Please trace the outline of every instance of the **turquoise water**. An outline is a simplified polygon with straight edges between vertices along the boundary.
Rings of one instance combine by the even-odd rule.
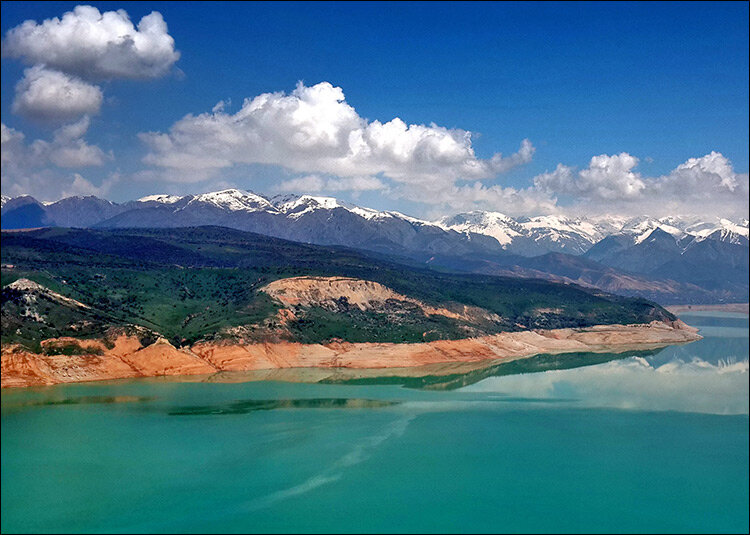
[[[370,379],[368,384],[311,384],[262,381],[239,383],[185,383],[148,380],[82,384],[2,392],[1,532],[524,532],[748,532],[748,318],[740,314],[682,314],[684,321],[701,328],[704,340],[647,354],[607,357],[579,355],[567,363],[560,357],[541,358],[524,368],[506,366],[432,381]]]

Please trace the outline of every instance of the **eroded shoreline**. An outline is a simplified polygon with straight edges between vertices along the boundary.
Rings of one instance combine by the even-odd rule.
[[[476,363],[489,360],[514,360],[544,353],[553,354],[588,352],[596,353],[651,349],[698,340],[697,330],[678,320],[670,323],[656,322],[634,325],[605,325],[579,329],[561,329],[512,332],[477,338],[408,344],[335,342],[324,344],[304,344],[288,342],[244,344],[230,343],[198,343],[188,348],[176,348],[163,338],[144,348],[135,336],[121,336],[115,340],[114,347],[107,348],[101,340],[75,340],[80,346],[98,350],[102,354],[76,355],[48,355],[32,353],[11,345],[2,347],[2,372],[0,384],[3,388],[37,386],[67,383],[146,377],[209,375],[229,371],[245,371],[299,368],[396,369],[424,367],[449,363]],[[57,342],[75,339],[56,339]]]
[[[685,313],[686,312],[701,312],[705,311],[712,312],[733,312],[746,314],[750,314],[750,303],[731,303],[727,304],[704,305],[696,304],[674,305],[666,306],[665,309],[675,314]]]

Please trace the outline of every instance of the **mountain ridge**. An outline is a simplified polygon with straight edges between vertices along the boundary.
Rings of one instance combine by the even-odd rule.
[[[741,251],[734,246],[748,248],[747,219],[703,221],[697,218],[665,217],[658,219],[645,216],[629,218],[615,216],[592,218],[556,216],[511,217],[498,212],[472,211],[430,222],[393,211],[380,211],[351,204],[332,197],[288,194],[268,197],[236,188],[201,194],[181,196],[153,195],[119,204],[91,196],[70,197],[53,203],[41,203],[28,196],[3,199],[2,229],[60,226],[87,228],[168,228],[202,226],[222,226],[304,243],[342,246],[416,261],[431,266],[468,271],[468,265],[481,272],[569,281],[631,295],[639,295],[669,303],[681,302],[678,293],[682,292],[693,302],[717,302],[746,300],[747,283],[741,283]],[[678,244],[654,257],[638,259],[642,245],[654,232],[669,244],[668,235]],[[725,280],[718,277],[722,263],[740,267]],[[576,257],[575,261],[561,257],[537,258],[552,253],[562,253]],[[695,267],[700,258],[707,264]],[[707,276],[693,277],[691,271]]]

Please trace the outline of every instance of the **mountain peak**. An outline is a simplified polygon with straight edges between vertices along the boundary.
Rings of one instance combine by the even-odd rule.
[[[196,195],[192,198],[188,204],[199,203],[204,203],[232,211],[249,211],[270,210],[275,211],[274,206],[266,198],[251,192],[237,189],[228,189],[224,190]]]
[[[515,238],[523,234],[523,229],[519,223],[508,216],[499,212],[474,210],[439,219],[435,224],[446,230],[452,230],[463,233],[474,233],[483,234],[492,237],[504,248],[508,246]]]
[[[282,211],[287,212],[296,212],[300,209],[315,208],[333,209],[339,207],[345,207],[343,203],[332,197],[320,196],[288,194],[288,195],[273,197],[271,200],[274,205]]]

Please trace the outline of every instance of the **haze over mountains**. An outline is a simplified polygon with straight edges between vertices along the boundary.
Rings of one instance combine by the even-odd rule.
[[[52,226],[104,228],[167,228],[211,225],[228,227],[301,242],[325,245],[338,245],[408,259],[442,269],[543,278],[573,282],[627,295],[640,295],[663,303],[690,302],[735,302],[748,300],[748,221],[720,219],[709,221],[689,217],[637,218],[618,217],[576,218],[561,216],[511,217],[496,212],[472,211],[430,222],[396,212],[367,209],[327,197],[288,195],[269,198],[249,192],[233,189],[197,195],[177,196],[155,195],[120,204],[94,197],[71,197],[52,203],[42,203],[29,196],[2,199],[2,229],[10,229]]]

